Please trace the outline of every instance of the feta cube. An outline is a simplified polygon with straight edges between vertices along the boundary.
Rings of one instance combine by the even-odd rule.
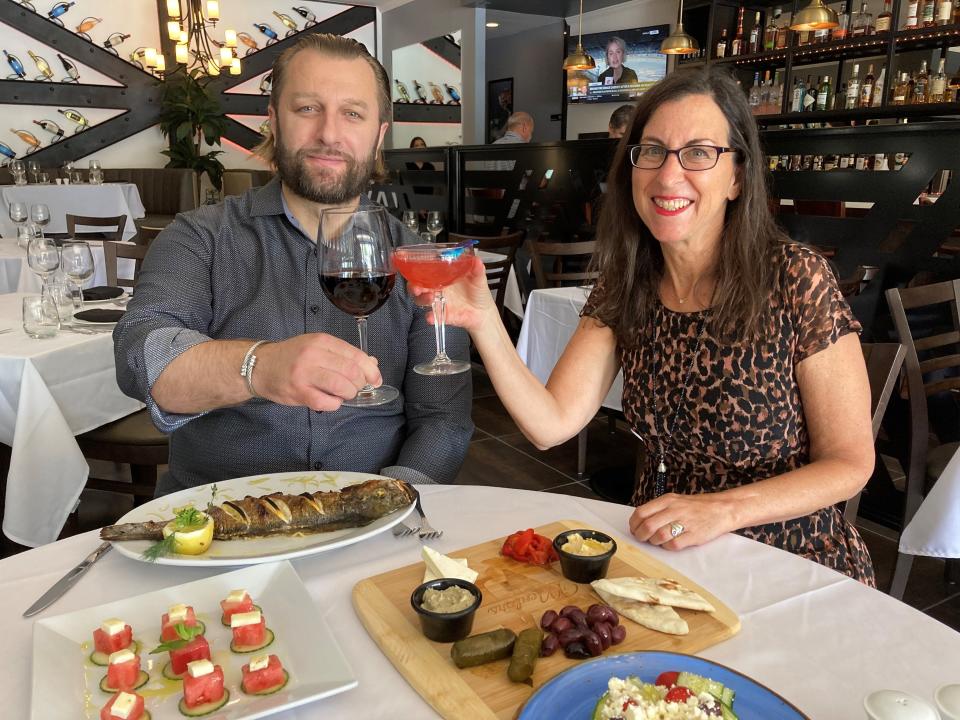
[[[184,604],[177,604],[170,607],[168,611],[168,619],[170,623],[184,622],[186,619],[188,611],[188,606]]]
[[[247,591],[244,589],[237,589],[231,591],[226,598],[226,602],[231,603],[239,603],[243,601],[247,595]]]
[[[109,664],[120,664],[128,662],[132,660],[137,656],[128,648],[126,648],[110,654],[108,660]]]
[[[192,678],[196,678],[204,676],[213,672],[214,670],[214,666],[210,660],[202,659],[194,661],[188,663],[187,668],[189,673]]]
[[[110,618],[105,620],[101,624],[101,630],[108,635],[114,635],[124,630],[126,624],[123,620],[116,618]]]
[[[258,671],[267,668],[269,664],[269,655],[265,654],[254,657],[250,660],[249,667],[249,671]]]
[[[248,612],[234,613],[231,617],[231,628],[241,627],[244,626],[258,624],[261,622],[261,612],[257,609]]]
[[[136,695],[126,692],[120,692],[117,696],[111,708],[111,714],[116,717],[125,720],[130,717],[136,703]]]

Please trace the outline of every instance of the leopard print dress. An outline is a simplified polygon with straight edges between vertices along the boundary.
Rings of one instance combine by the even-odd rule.
[[[715,492],[785,473],[809,463],[809,437],[796,378],[796,365],[849,333],[862,329],[841,294],[831,269],[821,257],[803,246],[782,245],[780,289],[772,299],[771,321],[763,341],[749,344],[722,344],[705,328],[686,394],[681,392],[705,312],[679,313],[658,305],[653,326],[631,347],[616,346],[624,377],[623,404],[624,414],[647,453],[638,465],[633,504],[638,505],[655,498],[654,481],[658,455],[658,439],[662,440],[667,472],[665,492],[694,494]],[[876,582],[868,549],[856,529],[845,521],[839,509],[833,505],[803,517],[741,529],[739,534],[809,558],[875,588]],[[591,315],[603,290],[601,281],[586,304],[584,314]],[[648,404],[656,396],[657,422]],[[673,435],[667,435],[677,413]]]

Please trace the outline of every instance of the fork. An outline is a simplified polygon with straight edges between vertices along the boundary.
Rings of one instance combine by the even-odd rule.
[[[419,539],[433,539],[441,537],[443,532],[432,527],[425,515],[422,508],[420,494],[415,487],[411,486],[415,495],[415,507],[421,519],[421,524],[419,530]]]
[[[418,532],[420,527],[407,525],[401,521],[393,527],[392,534],[393,532],[394,537],[404,537]]]

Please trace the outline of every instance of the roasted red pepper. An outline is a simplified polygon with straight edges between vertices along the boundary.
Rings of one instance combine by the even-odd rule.
[[[501,554],[521,562],[538,565],[547,565],[558,558],[550,539],[535,533],[532,528],[514,533],[507,537],[501,550]]]

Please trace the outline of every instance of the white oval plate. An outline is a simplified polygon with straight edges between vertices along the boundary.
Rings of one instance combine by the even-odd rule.
[[[200,567],[248,565],[312,555],[356,543],[389,530],[409,515],[415,506],[408,506],[361,527],[299,536],[276,536],[243,540],[215,541],[206,553],[194,556],[173,555],[156,560],[157,564]],[[215,483],[217,489],[215,503],[239,499],[248,495],[259,496],[278,491],[289,494],[336,490],[371,479],[386,479],[377,475],[349,472],[288,472],[238,478]],[[202,485],[158,498],[133,509],[118,520],[116,524],[171,520],[175,508],[190,504],[202,510],[214,498],[210,485]],[[140,555],[151,545],[152,541],[113,542],[114,548],[123,555],[144,562]]]

